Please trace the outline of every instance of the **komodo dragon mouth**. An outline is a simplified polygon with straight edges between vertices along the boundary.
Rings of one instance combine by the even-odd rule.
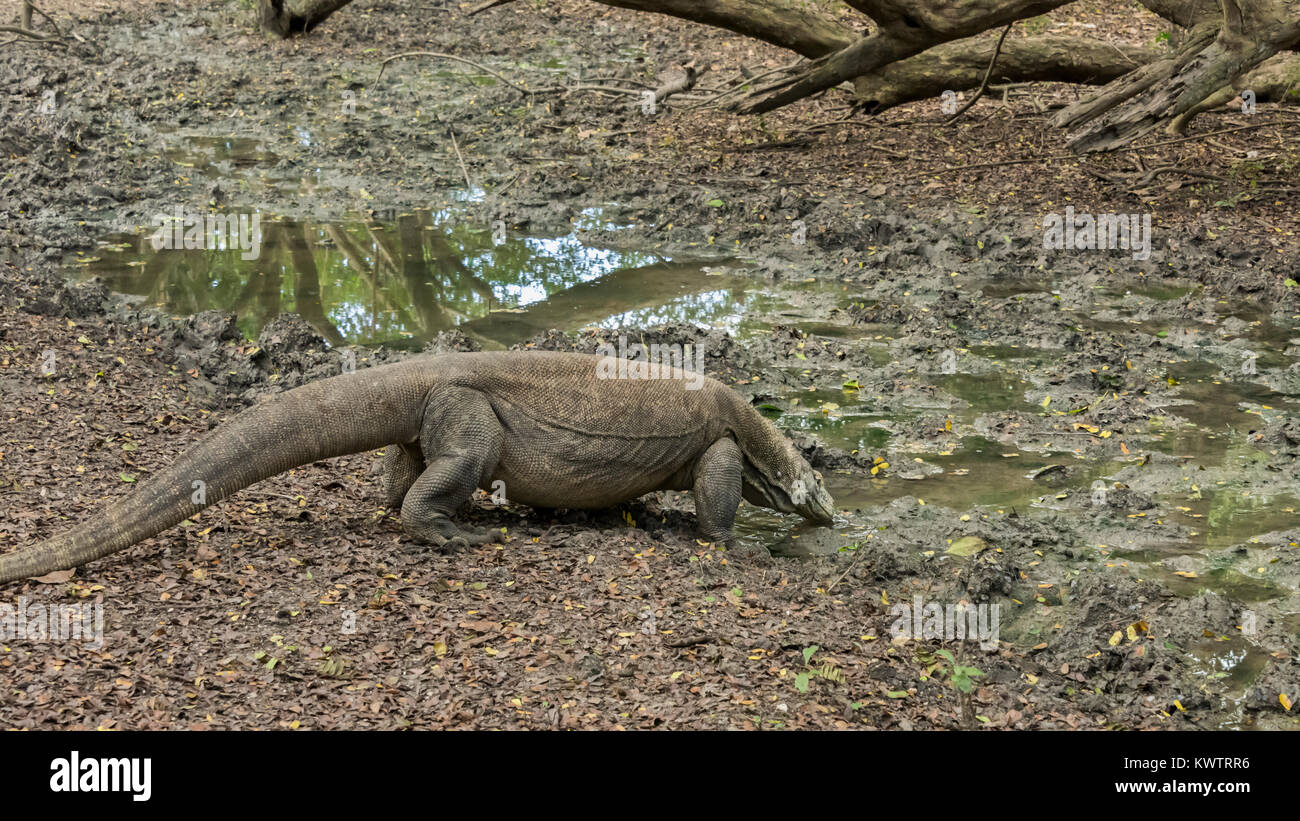
[[[797,514],[819,525],[831,525],[834,516],[833,499],[824,487],[821,474],[809,468],[799,471],[798,477],[790,482],[790,490],[782,486],[780,478],[773,482],[746,458],[743,467],[743,497],[748,502],[785,513]]]

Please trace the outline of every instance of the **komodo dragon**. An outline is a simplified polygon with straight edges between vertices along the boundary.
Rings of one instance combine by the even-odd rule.
[[[400,509],[403,529],[416,542],[448,547],[491,542],[493,535],[458,528],[449,517],[477,490],[501,481],[509,501],[551,508],[602,508],[662,489],[693,490],[701,538],[729,544],[739,499],[825,524],[832,522],[833,501],[818,475],[777,428],[728,387],[702,375],[666,370],[655,378],[603,378],[618,371],[600,356],[557,352],[485,352],[423,357],[314,382],[284,393],[243,412],[196,444],[109,509],[61,535],[0,557],[0,583],[71,568],[127,548],[189,518],[203,508],[261,480],[318,460],[387,447],[384,483],[389,509]]]

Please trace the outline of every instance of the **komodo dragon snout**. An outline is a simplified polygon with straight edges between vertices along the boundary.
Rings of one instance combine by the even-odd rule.
[[[824,486],[821,474],[813,469],[792,447],[786,447],[787,452],[779,461],[780,467],[763,469],[746,459],[743,465],[743,498],[753,504],[786,513],[798,514],[817,524],[828,525],[832,523],[834,514],[833,499]]]
[[[386,494],[390,508],[400,508],[403,529],[417,543],[452,546],[492,541],[496,534],[462,529],[451,517],[479,489],[503,487],[508,501],[540,507],[605,508],[659,490],[691,490],[702,540],[732,546],[734,518],[741,499],[827,525],[833,518],[833,502],[819,475],[777,428],[737,393],[716,380],[683,371],[653,378],[609,377],[622,371],[600,356],[552,352],[486,352],[424,357],[309,383],[250,408],[218,428],[98,515],[48,540],[0,556],[0,583],[75,567],[148,539],[245,487],[295,467],[338,456],[386,448]]]

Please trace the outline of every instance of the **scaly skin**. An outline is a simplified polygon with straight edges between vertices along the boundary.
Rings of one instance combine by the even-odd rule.
[[[450,518],[476,491],[502,481],[508,500],[541,507],[604,508],[660,489],[693,490],[702,539],[729,544],[739,499],[828,524],[833,503],[817,475],[780,432],[734,392],[715,380],[674,370],[667,378],[606,378],[615,371],[599,356],[548,352],[488,352],[421,358],[310,383],[242,412],[104,512],[52,539],[0,556],[0,584],[78,566],[148,539],[243,488],[292,468],[328,458],[386,447],[385,491],[391,508],[400,508],[404,531],[418,543],[449,547],[488,541],[492,536],[460,530]]]

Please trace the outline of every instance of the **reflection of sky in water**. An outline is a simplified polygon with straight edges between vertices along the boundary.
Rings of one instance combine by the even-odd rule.
[[[457,189],[452,192],[452,200],[459,202],[477,202],[483,200],[487,192],[482,188],[478,186],[474,186],[468,190],[462,189]]]
[[[329,317],[333,321],[345,338],[358,338],[365,334],[370,328],[371,320],[369,308],[358,303],[344,302],[338,302],[333,305],[328,312]]]
[[[554,272],[558,263],[570,272],[574,283],[589,282],[637,262],[622,252],[585,246],[575,237],[571,235],[557,238],[524,238],[519,241],[535,260],[530,271],[520,272],[528,280],[521,283],[491,283],[494,298],[501,303],[522,307],[548,298],[546,271]],[[465,258],[465,267],[489,280],[498,261],[493,250]]]
[[[630,221],[615,222],[606,217],[602,207],[590,207],[582,210],[574,221],[575,227],[579,230],[605,230],[616,231],[634,227],[635,223]]]
[[[562,236],[522,236],[514,232],[495,245],[490,227],[445,212],[436,215],[450,217],[430,225],[430,213],[396,214],[387,221],[325,224],[263,219],[264,246],[258,260],[245,260],[235,251],[178,251],[156,254],[146,240],[148,229],[134,228],[134,238],[103,250],[103,256],[77,273],[104,276],[115,291],[140,295],[179,314],[214,308],[238,313],[241,330],[252,337],[279,312],[297,311],[331,342],[381,342],[406,338],[429,339],[442,330],[468,324],[467,332],[504,345],[543,326],[572,330],[592,322],[615,325],[693,322],[736,328],[744,296],[734,283],[704,282],[702,268],[695,264],[673,265],[660,253],[589,247],[581,241],[582,231]],[[600,222],[600,208],[586,211],[582,218]],[[519,316],[490,310],[499,307],[520,308]],[[300,130],[294,134],[310,141],[312,133]]]
[[[744,301],[736,298],[733,292],[724,289],[679,297],[652,308],[634,310],[612,315],[596,323],[598,327],[611,328],[634,326],[649,326],[669,323],[686,322],[711,325],[735,333],[739,325]]]

